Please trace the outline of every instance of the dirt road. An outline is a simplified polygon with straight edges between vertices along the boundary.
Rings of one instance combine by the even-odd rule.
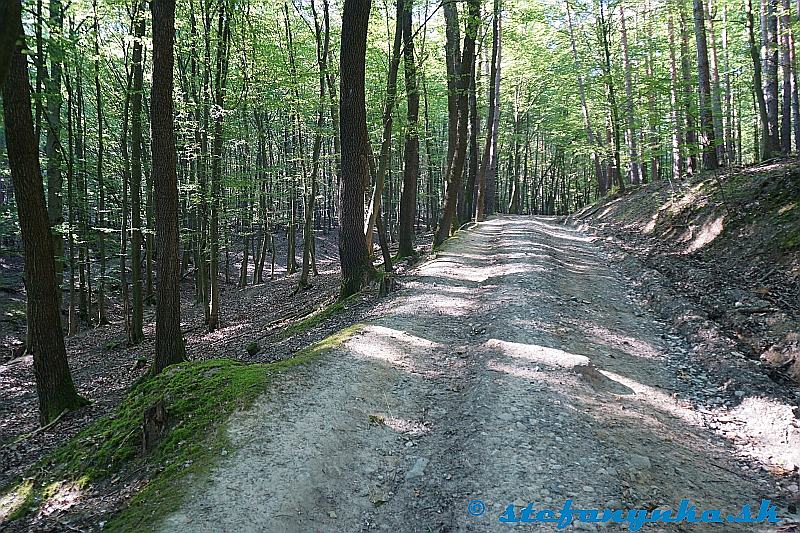
[[[580,509],[676,507],[686,497],[700,509],[721,509],[724,516],[775,493],[772,483],[762,470],[735,460],[733,446],[704,427],[701,413],[683,399],[676,375],[688,349],[637,302],[626,281],[610,268],[604,251],[589,237],[551,218],[501,217],[462,233],[403,280],[404,288],[387,299],[359,334],[314,362],[285,375],[250,411],[236,416],[229,429],[237,450],[224,456],[207,485],[195,487],[186,504],[159,524],[163,531],[193,532],[428,531],[506,531],[510,526],[497,520],[509,504],[560,509],[568,498]],[[646,531],[775,531],[755,525],[692,525],[646,525]],[[576,522],[569,529],[618,531],[627,527]],[[467,505],[481,499],[486,513],[471,517]],[[527,528],[553,530],[554,525],[533,524]]]

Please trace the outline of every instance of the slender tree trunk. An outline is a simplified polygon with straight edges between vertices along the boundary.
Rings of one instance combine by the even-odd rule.
[[[489,92],[487,104],[487,114],[486,137],[480,166],[477,175],[477,191],[475,213],[475,220],[479,222],[484,220],[488,205],[491,205],[488,192],[489,184],[487,179],[494,159],[496,159],[495,129],[496,123],[495,116],[499,111],[498,77],[500,36],[499,20],[500,4],[499,0],[494,0],[492,34],[492,50],[489,79]]]
[[[51,35],[48,44],[48,53],[50,61],[50,70],[45,82],[47,94],[46,126],[47,130],[45,152],[47,163],[46,167],[47,183],[47,203],[49,223],[51,228],[55,258],[55,270],[58,302],[61,309],[63,273],[64,268],[63,221],[62,181],[61,166],[63,149],[60,140],[62,99],[61,94],[62,58],[63,54],[59,42],[63,28],[63,14],[60,0],[51,0],[49,8],[50,30]]]
[[[711,96],[710,75],[704,13],[705,9],[702,0],[693,0],[695,32],[697,51],[698,75],[701,141],[703,157],[703,166],[705,170],[713,170],[719,167],[717,152]]]
[[[683,178],[683,168],[681,155],[682,147],[682,126],[680,112],[678,68],[677,69],[674,25],[671,13],[668,18],[669,49],[670,59],[670,91],[672,142],[672,177],[678,181]]]
[[[211,214],[209,239],[211,248],[210,269],[210,296],[208,330],[213,331],[219,327],[220,315],[219,258],[220,249],[219,222],[219,214],[221,197],[223,130],[223,114],[228,68],[228,53],[230,33],[230,23],[227,8],[227,2],[223,0],[219,5],[217,32],[218,38],[218,45],[216,53],[215,68],[214,106],[219,110],[214,117],[214,126],[211,156]]]
[[[708,0],[707,8],[708,32],[711,86],[711,106],[713,117],[713,126],[716,143],[717,158],[720,165],[726,161],[725,138],[723,120],[723,114],[720,77],[719,72],[719,65],[716,42],[716,37],[714,21],[716,13],[714,6],[714,0]]]
[[[131,275],[132,293],[131,342],[136,345],[144,339],[143,328],[143,300],[141,268],[142,264],[141,252],[142,248],[141,192],[142,172],[142,145],[143,139],[141,118],[142,112],[143,68],[143,40],[145,32],[145,7],[143,2],[138,4],[134,27],[134,37],[132,57],[133,77],[131,100],[131,255],[132,271]]]
[[[752,0],[745,0],[746,16],[746,22],[749,44],[749,49],[753,65],[753,90],[757,107],[758,126],[756,130],[756,136],[759,141],[755,143],[757,151],[755,155],[755,160],[764,160],[772,157],[776,147],[770,131],[770,122],[764,89],[764,81],[762,77],[762,63],[760,59],[755,37],[754,18]]]
[[[94,16],[94,30],[95,34],[94,49],[95,56],[94,65],[97,120],[97,128],[98,142],[96,166],[98,189],[97,225],[98,229],[98,248],[100,267],[97,295],[98,303],[98,325],[107,324],[105,293],[106,271],[105,200],[105,187],[103,171],[104,155],[104,120],[102,94],[100,78],[99,25],[99,16],[97,10],[97,0],[93,1]]]
[[[396,101],[396,85],[401,54],[403,7],[404,2],[412,0],[396,0],[397,11],[396,16],[396,25],[387,81],[386,96],[383,113],[383,132],[378,164],[374,187],[367,214],[364,231],[366,236],[368,249],[371,255],[373,247],[373,231],[377,214],[381,207],[381,202],[389,160],[389,154],[391,147],[393,123],[393,114]]]
[[[306,205],[304,227],[304,245],[301,274],[299,288],[309,287],[308,279],[312,264],[314,245],[313,220],[317,190],[320,154],[322,146],[322,135],[325,122],[325,115],[327,64],[329,45],[329,21],[327,5],[327,0],[323,0],[325,8],[321,25],[313,0],[311,6],[313,14],[319,75],[319,94],[317,126],[314,138],[311,170],[308,176],[308,189],[306,197]]]
[[[600,162],[600,157],[598,153],[599,142],[592,127],[589,110],[587,102],[585,85],[581,67],[579,61],[577,49],[569,3],[567,2],[565,6],[567,17],[570,37],[570,41],[577,78],[584,126],[587,137],[587,141],[592,151],[591,154],[595,178],[600,196],[605,196],[606,192],[606,183],[603,174]]]
[[[638,151],[637,140],[637,133],[635,129],[634,105],[632,87],[632,75],[628,49],[627,36],[627,30],[625,20],[624,6],[620,4],[620,34],[623,57],[623,64],[625,75],[625,95],[626,99],[625,103],[626,123],[627,127],[626,134],[626,140],[628,145],[630,161],[630,166],[629,181],[634,184],[638,184],[642,182],[642,174]]]
[[[790,154],[792,145],[791,139],[792,131],[792,74],[791,51],[791,24],[790,26],[791,13],[790,0],[782,0],[780,7],[781,10],[779,19],[780,27],[780,63],[782,75],[782,97],[781,110],[780,141],[781,151],[785,154]]]
[[[404,58],[405,80],[407,99],[407,121],[404,153],[405,161],[403,177],[403,184],[400,202],[398,238],[399,243],[398,256],[403,257],[414,255],[414,222],[416,207],[417,186],[419,175],[419,94],[417,86],[416,63],[412,31],[412,0],[405,0],[402,15],[402,28],[404,48]]]
[[[448,94],[448,134],[447,157],[444,162],[446,170],[451,165],[456,146],[456,142],[458,118],[458,84],[461,52],[460,45],[459,15],[456,1],[445,1],[443,5],[445,22],[446,38],[445,51]]]
[[[684,0],[680,0],[679,7],[681,42],[681,70],[683,81],[684,116],[686,125],[686,141],[685,145],[686,170],[688,174],[692,175],[698,170],[697,153],[697,117],[696,92],[691,73],[691,58],[689,46],[688,24]]]
[[[762,0],[761,5],[762,52],[763,74],[763,87],[767,116],[767,130],[762,133],[762,142],[761,159],[767,159],[773,157],[780,152],[778,98],[778,52],[777,29],[777,0]]]

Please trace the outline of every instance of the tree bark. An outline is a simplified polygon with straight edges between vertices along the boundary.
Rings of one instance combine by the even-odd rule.
[[[143,139],[141,118],[142,112],[143,68],[143,40],[145,31],[144,2],[138,4],[134,27],[134,37],[132,57],[133,67],[133,78],[131,100],[131,254],[132,273],[131,275],[132,291],[131,343],[137,344],[144,339],[143,328],[143,300],[141,268],[142,264],[141,252],[142,248],[141,190],[142,172],[142,143]]]
[[[364,207],[365,191],[369,180],[370,164],[370,149],[366,121],[365,96],[365,71],[367,34],[371,0],[345,0],[342,18],[340,57],[340,98],[341,166],[339,251],[342,275],[340,297],[344,298],[358,292],[367,283],[372,271],[364,230]]]
[[[696,43],[697,51],[698,77],[701,143],[703,158],[703,166],[705,170],[716,170],[719,166],[717,152],[711,96],[710,73],[706,35],[703,0],[694,0],[693,5]]]
[[[402,27],[404,50],[404,68],[407,99],[407,120],[404,153],[405,162],[403,176],[403,184],[400,202],[398,238],[399,245],[398,252],[398,257],[406,257],[414,254],[414,221],[416,209],[416,197],[419,174],[419,94],[417,85],[416,64],[412,31],[412,0],[400,0],[403,4],[402,18],[403,22]]]
[[[642,182],[642,174],[637,143],[637,133],[634,126],[635,122],[632,86],[632,77],[630,61],[628,49],[627,30],[625,20],[624,6],[620,4],[620,32],[621,44],[623,55],[623,63],[625,83],[625,95],[626,99],[625,103],[626,125],[626,139],[629,151],[630,165],[629,181],[634,184],[638,184]]]
[[[157,277],[155,357],[151,370],[151,374],[157,374],[170,365],[181,362],[185,359],[185,347],[180,327],[180,293],[177,172],[173,117],[173,77],[174,57],[173,48],[175,29],[175,0],[151,0],[153,38],[153,74],[151,94],[152,169],[156,222],[156,245],[158,252]]]
[[[475,42],[480,22],[480,0],[468,0],[468,13],[462,57],[459,64],[457,89],[458,99],[458,124],[454,153],[446,175],[446,186],[445,201],[441,211],[434,237],[434,247],[441,245],[450,235],[456,209],[456,202],[460,188],[466,153],[468,132],[468,93],[473,62],[475,57]]]
[[[20,3],[16,0],[12,15],[16,19],[9,22],[11,31],[17,41],[12,53],[8,75],[3,87],[3,106],[7,150],[24,249],[26,290],[29,303],[28,327],[31,334],[31,346],[39,409],[39,421],[44,425],[59,416],[63,410],[78,408],[88,403],[78,395],[72,380],[62,333],[53,256],[53,243],[50,232],[38,157],[38,148],[32,121],[31,94],[27,69],[27,59]]]

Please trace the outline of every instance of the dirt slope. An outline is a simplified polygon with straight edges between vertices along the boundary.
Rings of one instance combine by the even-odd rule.
[[[734,511],[743,503],[789,494],[757,460],[737,458],[737,445],[706,427],[704,411],[689,393],[695,385],[681,378],[690,363],[691,348],[640,304],[625,277],[609,267],[609,256],[587,235],[554,219],[501,217],[459,234],[438,256],[418,267],[353,338],[318,361],[291,372],[250,410],[237,416],[228,427],[237,451],[220,450],[221,461],[205,486],[194,486],[185,506],[153,526],[163,532],[336,531],[507,531],[497,519],[508,503],[560,507],[568,497],[582,508],[674,506],[684,497],[703,507]],[[485,502],[486,515],[469,517],[466,504],[477,498]],[[648,531],[682,531],[681,527],[649,526]],[[795,440],[798,431],[789,427],[786,436]],[[595,530],[594,524],[579,524],[579,529]],[[753,525],[740,529],[759,532]]]

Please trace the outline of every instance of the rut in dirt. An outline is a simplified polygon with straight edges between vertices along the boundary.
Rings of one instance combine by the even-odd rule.
[[[673,361],[687,353],[665,325],[641,306],[625,278],[610,267],[605,254],[593,239],[552,217],[500,217],[465,231],[403,279],[403,288],[385,301],[354,337],[313,362],[286,373],[252,409],[235,416],[228,429],[237,451],[225,455],[206,483],[192,488],[186,503],[157,526],[164,531],[507,531],[497,519],[509,503],[559,509],[567,498],[583,509],[675,507],[686,497],[700,508],[735,512],[744,503],[756,503],[775,492],[771,480],[762,471],[735,459],[733,446],[703,427],[702,415],[681,397]],[[481,499],[486,513],[478,517],[468,515],[467,503]],[[686,524],[648,527],[648,531],[684,531]],[[576,528],[594,530],[596,525],[579,523]],[[760,531],[748,524],[741,530]]]

